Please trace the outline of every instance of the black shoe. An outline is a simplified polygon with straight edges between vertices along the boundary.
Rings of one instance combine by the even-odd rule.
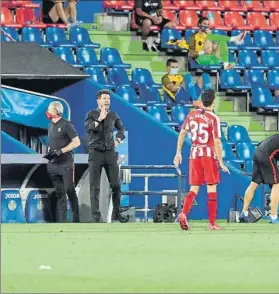
[[[142,42],[142,48],[144,51],[148,51],[149,52],[150,51],[148,46],[147,42]]]
[[[155,52],[160,52],[160,44],[155,42],[154,42],[151,48],[152,51]]]

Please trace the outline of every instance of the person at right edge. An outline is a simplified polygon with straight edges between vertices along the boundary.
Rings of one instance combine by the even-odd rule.
[[[240,222],[249,222],[248,213],[248,209],[251,202],[254,196],[256,190],[260,184],[267,184],[271,186],[270,205],[271,206],[270,223],[275,224],[279,224],[278,214],[279,196],[279,169],[277,163],[279,160],[279,134],[275,134],[266,139],[259,144],[254,154],[253,161],[253,166],[252,179],[250,184],[245,193],[243,210],[239,218]]]
[[[85,121],[85,125],[86,131],[89,136],[89,159],[89,171],[90,191],[90,195],[92,214],[92,221],[95,223],[100,222],[100,218],[101,216],[99,207],[100,185],[100,178],[103,166],[105,169],[112,192],[113,211],[112,214],[112,222],[116,222],[121,221],[120,210],[120,203],[121,197],[119,171],[118,160],[118,155],[115,149],[121,141],[125,138],[123,125],[116,112],[109,112],[110,102],[110,91],[105,89],[104,89],[97,92],[97,100],[98,108],[87,113]],[[115,140],[113,135],[114,127],[118,130]]]

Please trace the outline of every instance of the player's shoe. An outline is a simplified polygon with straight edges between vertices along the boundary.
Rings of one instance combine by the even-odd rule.
[[[182,230],[189,230],[190,228],[190,226],[188,224],[187,218],[185,214],[186,213],[183,213],[181,212],[178,217],[178,220],[180,224]]]
[[[241,212],[240,216],[239,217],[239,222],[242,223],[249,223],[250,222],[248,216],[245,216],[244,212]]]
[[[213,224],[209,223],[208,226],[208,230],[221,230],[222,228],[216,224]]]
[[[279,219],[278,218],[276,219],[275,220],[270,217],[269,219],[269,223],[274,224],[279,224]]]
[[[243,32],[240,34],[236,36],[234,36],[230,38],[230,42],[234,42],[235,44],[239,45],[243,44],[244,39],[247,33],[245,30],[244,32]]]

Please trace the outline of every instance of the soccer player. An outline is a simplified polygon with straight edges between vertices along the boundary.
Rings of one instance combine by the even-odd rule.
[[[186,195],[184,202],[183,209],[178,218],[180,225],[183,230],[187,230],[190,228],[187,219],[188,214],[191,208],[193,202],[199,191],[200,187],[205,182],[207,186],[208,200],[209,220],[208,229],[213,230],[220,230],[220,227],[216,224],[217,202],[216,187],[220,180],[218,165],[218,161],[221,168],[224,172],[230,172],[223,162],[222,155],[221,130],[219,117],[213,113],[215,94],[213,90],[206,90],[202,93],[201,98],[204,108],[195,110],[190,112],[182,126],[177,143],[177,151],[174,160],[174,164],[178,167],[182,162],[182,158],[181,151],[187,132],[190,132],[192,143],[190,154],[189,167],[189,178],[190,190]]]
[[[245,193],[243,210],[240,216],[240,222],[249,222],[248,215],[248,209],[249,205],[253,198],[256,190],[260,184],[268,184],[272,186],[270,199],[271,201],[270,205],[271,207],[270,223],[279,224],[279,220],[277,215],[278,211],[279,199],[279,169],[277,165],[277,161],[279,160],[279,134],[276,134],[266,139],[259,144],[255,152],[253,159],[253,166],[252,179],[250,184]]]

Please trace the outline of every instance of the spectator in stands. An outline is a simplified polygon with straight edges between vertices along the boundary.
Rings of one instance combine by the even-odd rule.
[[[77,15],[76,6],[76,1],[74,0],[67,0],[68,4],[66,7],[64,6],[65,0],[43,0],[42,12],[43,16],[43,22],[47,24],[54,23],[59,24],[63,24],[67,25],[69,30],[71,25],[76,24],[78,24],[76,16]],[[68,20],[70,16],[72,22],[71,24]]]
[[[179,73],[179,68],[178,61],[175,59],[168,59],[166,64],[167,66],[167,74],[165,74],[162,78],[162,83],[165,94],[169,96],[172,101],[175,102],[176,100],[176,96],[179,95],[180,90],[185,93],[185,84],[184,77],[180,74]],[[197,94],[197,97],[199,97],[202,91],[203,87],[203,80],[200,76],[195,84],[195,90]],[[193,101],[193,106],[199,107],[203,106],[201,102],[202,101],[196,100]]]
[[[161,29],[166,28],[175,28],[175,23],[171,21],[163,16],[162,4],[162,0],[135,0],[136,18],[136,22],[142,29],[142,36],[143,50],[150,51],[147,42],[147,37],[150,32],[150,27],[153,25],[158,25]],[[159,32],[158,37],[155,41],[152,46],[152,51],[159,51],[160,41],[160,34]]]
[[[224,69],[232,69],[236,64],[229,62],[229,53],[227,45],[227,42],[233,42],[237,44],[241,44],[245,36],[246,32],[244,32],[234,37],[230,37],[222,35],[212,34],[209,28],[209,19],[206,17],[201,17],[198,22],[198,26],[199,28],[198,32],[193,35],[190,39],[189,44],[189,56],[196,59],[197,63],[201,65],[218,65],[222,63],[224,64]]]

